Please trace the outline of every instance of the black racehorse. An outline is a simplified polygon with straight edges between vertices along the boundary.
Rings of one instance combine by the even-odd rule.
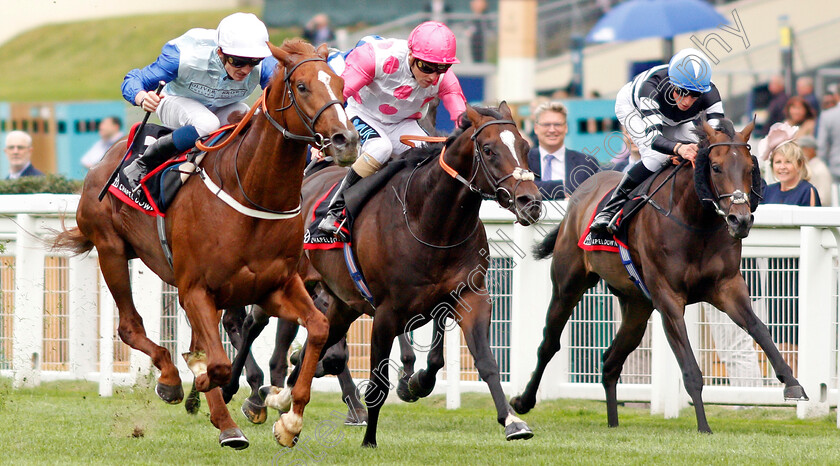
[[[699,432],[710,432],[701,396],[703,380],[688,339],[684,318],[684,305],[704,301],[724,311],[739,326],[747,331],[766,353],[779,379],[785,386],[784,399],[808,399],[774,344],[767,328],[753,313],[746,283],[740,271],[742,239],[748,235],[760,194],[754,191],[756,159],[750,155],[748,142],[753,123],[738,133],[729,120],[722,120],[719,131],[706,124],[698,131],[700,152],[695,171],[684,164],[658,174],[652,186],[663,186],[631,221],[628,227],[627,240],[632,259],[651,294],[651,300],[631,282],[618,254],[602,251],[586,251],[578,247],[578,240],[586,231],[596,205],[617,183],[621,173],[603,172],[590,178],[576,190],[569,202],[569,210],[560,225],[535,247],[535,256],[540,259],[553,255],[551,273],[553,286],[543,339],[538,350],[538,363],[524,392],[510,401],[519,414],[527,413],[535,404],[537,390],[546,366],[560,347],[560,336],[573,310],[585,291],[603,278],[620,302],[622,320],[614,340],[603,356],[603,383],[606,393],[609,426],[618,426],[616,387],[625,359],[640,343],[653,308],[660,310],[667,339],[681,367],[685,387],[694,404]]]

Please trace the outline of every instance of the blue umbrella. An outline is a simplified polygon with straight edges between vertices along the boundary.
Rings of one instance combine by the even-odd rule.
[[[717,27],[719,25],[728,23],[727,19],[719,13],[708,3],[698,0],[629,0],[618,5],[607,13],[599,20],[586,37],[587,42],[629,41],[643,38],[656,37],[670,39],[679,34]]]

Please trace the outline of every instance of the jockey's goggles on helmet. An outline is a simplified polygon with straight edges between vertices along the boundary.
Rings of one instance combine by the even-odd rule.
[[[692,90],[682,88],[678,86],[675,86],[676,91],[680,96],[684,97],[688,96],[689,97],[697,98],[704,94],[703,93],[703,92]]]
[[[229,64],[236,68],[242,68],[248,66],[255,67],[260,64],[263,58],[242,57],[238,56],[224,54],[224,62]]]
[[[432,74],[434,73],[443,74],[453,65],[449,64],[444,64],[428,63],[422,60],[415,58],[415,62],[417,66],[420,71],[426,74]]]

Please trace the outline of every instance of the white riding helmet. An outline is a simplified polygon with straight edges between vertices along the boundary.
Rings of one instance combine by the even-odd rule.
[[[217,41],[223,53],[235,56],[254,58],[264,58],[270,56],[271,52],[266,43],[269,39],[267,28],[261,20],[253,14],[239,12],[222,19],[217,28]]]

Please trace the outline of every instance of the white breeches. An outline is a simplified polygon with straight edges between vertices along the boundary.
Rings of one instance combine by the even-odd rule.
[[[217,108],[209,108],[197,101],[186,97],[167,95],[161,101],[156,111],[163,125],[175,129],[189,125],[194,126],[201,137],[206,136],[228,122],[228,117],[235,111],[247,112],[250,108],[243,101]]]

